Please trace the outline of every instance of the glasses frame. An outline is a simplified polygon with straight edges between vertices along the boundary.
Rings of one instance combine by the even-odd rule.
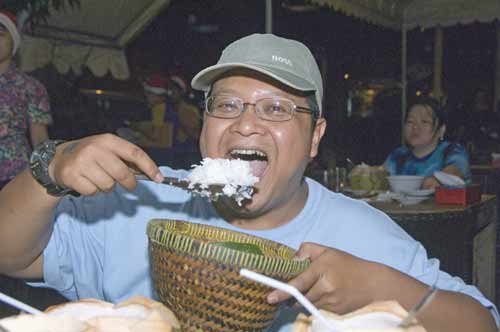
[[[220,95],[218,96],[210,96],[206,98],[205,103],[205,111],[209,116],[217,118],[226,119],[235,119],[241,116],[246,109],[245,106],[252,106],[255,108],[255,112],[258,118],[266,121],[277,122],[284,122],[289,121],[293,119],[296,113],[305,113],[310,114],[314,116],[315,110],[306,107],[298,106],[291,100],[286,98],[280,97],[266,97],[256,100],[256,103],[244,102],[242,98],[237,97]],[[289,118],[284,120],[275,120],[263,117],[261,113],[256,106],[261,101],[266,99],[277,100],[289,102],[292,106],[292,111]],[[218,97],[226,97],[230,99],[238,101],[239,105],[241,105],[239,108],[239,112],[236,116],[224,117],[215,115],[209,111],[209,102]]]

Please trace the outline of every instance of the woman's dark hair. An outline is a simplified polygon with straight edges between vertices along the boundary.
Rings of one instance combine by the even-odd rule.
[[[420,97],[416,98],[411,102],[406,114],[406,117],[408,117],[410,111],[414,106],[419,105],[425,106],[431,108],[433,112],[432,117],[433,115],[433,121],[437,121],[437,128],[439,128],[447,123],[447,115],[444,109],[437,100],[431,97],[425,96]]]

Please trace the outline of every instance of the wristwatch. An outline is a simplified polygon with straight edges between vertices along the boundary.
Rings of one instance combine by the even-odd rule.
[[[50,176],[48,170],[49,165],[55,154],[57,146],[65,142],[62,140],[46,140],[35,147],[30,157],[30,168],[32,175],[40,185],[46,188],[48,194],[59,197],[61,197],[73,191],[71,189],[60,186],[53,181]]]

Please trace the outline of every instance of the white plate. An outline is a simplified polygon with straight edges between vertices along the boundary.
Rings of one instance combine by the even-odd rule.
[[[419,190],[408,192],[405,193],[406,196],[421,197],[426,197],[431,195],[436,191],[433,189],[423,189]]]
[[[403,205],[414,205],[419,203],[427,199],[427,197],[426,196],[422,197],[414,196],[402,196],[395,199],[400,202]]]
[[[341,191],[348,195],[350,195],[354,197],[362,198],[363,197],[364,198],[376,196],[381,191],[375,190],[356,190],[349,188],[345,188]]]

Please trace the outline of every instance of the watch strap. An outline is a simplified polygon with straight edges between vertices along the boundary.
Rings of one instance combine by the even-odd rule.
[[[64,140],[46,140],[35,147],[30,158],[30,168],[32,175],[39,184],[43,186],[50,195],[59,197],[68,194],[78,194],[71,189],[63,187],[54,182],[50,176],[48,171],[50,162],[51,162],[55,154],[57,146],[65,142]]]

